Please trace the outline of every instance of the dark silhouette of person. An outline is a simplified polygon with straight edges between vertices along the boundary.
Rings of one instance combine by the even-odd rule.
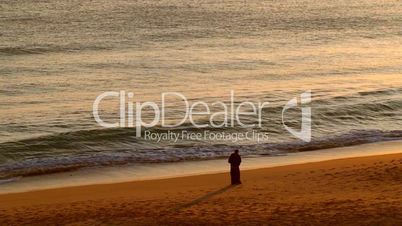
[[[239,167],[241,163],[241,158],[239,154],[239,150],[235,150],[234,153],[231,154],[228,160],[231,166],[230,171],[231,179],[231,183],[232,185],[236,185],[241,184],[240,177],[240,171]]]

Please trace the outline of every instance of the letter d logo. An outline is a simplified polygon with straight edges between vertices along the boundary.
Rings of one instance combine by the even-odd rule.
[[[286,129],[288,131],[293,135],[298,138],[306,142],[310,142],[311,140],[311,107],[302,107],[302,120],[301,131],[296,131],[293,129],[285,125],[284,120],[284,114],[286,110],[292,108],[297,107],[298,103],[298,101],[296,97],[287,102],[287,103],[283,109],[282,112],[282,123]],[[307,104],[311,102],[311,90],[307,90],[309,91],[306,91],[300,95],[300,104]]]

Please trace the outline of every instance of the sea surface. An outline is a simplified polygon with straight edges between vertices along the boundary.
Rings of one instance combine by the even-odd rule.
[[[184,1],[174,0],[156,1],[48,0],[44,1],[16,0],[0,2],[0,175],[1,179],[78,169],[82,167],[172,162],[224,158],[235,148],[240,148],[242,156],[266,156],[367,143],[402,139],[402,1],[348,1],[308,0],[304,1],[218,0]],[[103,128],[94,120],[92,105],[97,96],[105,91],[121,91],[134,92],[133,102],[153,101],[160,104],[162,92],[180,92],[192,103],[202,101],[210,104],[216,101],[230,103],[230,92],[234,92],[236,105],[242,102],[270,102],[262,110],[262,127],[256,131],[269,134],[269,140],[262,142],[250,140],[234,142],[229,140],[186,140],[157,142],[136,137],[136,128]],[[312,131],[312,142],[304,142],[288,132],[282,123],[281,115],[284,104],[307,90],[311,90]],[[170,128],[170,132],[247,132],[253,129],[238,126],[221,128],[196,128],[187,122],[178,127]],[[116,122],[119,116],[119,102],[112,98],[102,101],[100,113],[106,122]],[[176,99],[167,102],[166,115],[169,122],[179,122],[185,111],[182,101]],[[285,123],[295,129],[300,126],[300,107],[286,112]],[[159,125],[146,129],[157,134],[167,133],[167,129]],[[144,122],[153,119],[152,111],[148,107],[143,113]],[[242,122],[256,123],[255,116],[242,116]],[[208,117],[198,116],[195,120],[201,124],[210,122]]]

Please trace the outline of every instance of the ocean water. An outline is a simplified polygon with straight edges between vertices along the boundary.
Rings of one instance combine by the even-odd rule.
[[[126,0],[110,1],[92,0],[58,1],[54,0],[40,1],[0,1],[0,178],[7,178],[75,169],[88,166],[108,166],[118,164],[152,163],[209,159],[225,157],[235,148],[240,148],[243,155],[272,155],[381,141],[402,139],[402,3],[398,1],[329,1],[325,0],[289,1],[213,1],[134,1]],[[104,91],[133,91],[135,101],[160,101],[162,92],[180,92],[192,102],[203,101],[210,103],[217,101],[229,102],[231,89],[235,92],[236,101],[270,102],[262,111],[263,126],[257,131],[268,133],[270,140],[265,142],[198,141],[188,140],[155,142],[136,137],[135,128],[122,128],[106,129],[96,124],[92,112],[92,105],[96,97]],[[292,136],[282,125],[281,112],[286,102],[307,90],[312,91],[312,142],[304,142]],[[249,130],[238,127],[196,129],[189,122],[172,130],[176,132],[187,131],[243,132]],[[113,123],[118,117],[118,102],[109,100],[102,103],[102,117]],[[166,114],[171,122],[182,119],[184,109],[180,101],[170,101]],[[295,127],[299,126],[300,108],[286,114],[287,124]],[[148,130],[162,134],[167,129],[157,126]],[[143,117],[148,120],[152,118],[151,111],[145,111]],[[246,116],[241,119],[247,122],[255,122],[255,118]],[[209,118],[197,117],[198,122],[207,122]]]

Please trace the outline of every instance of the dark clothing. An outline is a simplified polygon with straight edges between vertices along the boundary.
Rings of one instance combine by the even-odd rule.
[[[241,184],[240,179],[240,171],[239,166],[235,167],[232,167],[231,165],[231,172],[230,170],[231,180],[231,184],[233,185],[237,184]]]
[[[241,162],[241,158],[239,154],[234,153],[229,157],[228,161],[231,165],[230,176],[231,174],[231,184],[241,184],[240,179],[240,171],[239,166]]]

